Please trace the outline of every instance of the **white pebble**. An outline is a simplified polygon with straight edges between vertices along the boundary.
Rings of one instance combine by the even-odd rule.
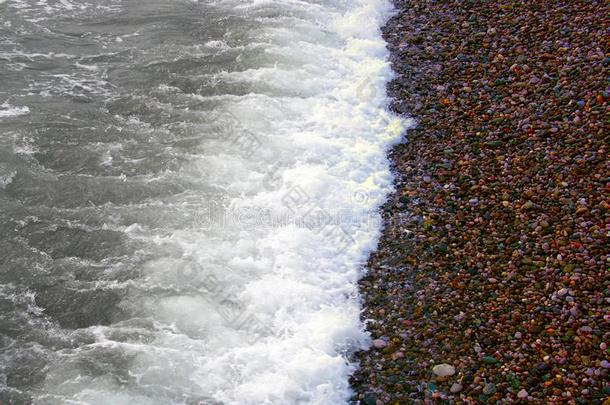
[[[455,374],[455,370],[454,366],[448,364],[442,363],[444,364],[440,364],[433,367],[433,373],[438,376],[441,377],[451,376]]]

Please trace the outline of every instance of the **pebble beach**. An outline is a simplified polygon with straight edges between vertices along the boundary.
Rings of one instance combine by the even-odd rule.
[[[610,403],[610,282],[607,251],[609,194],[608,131],[608,2],[596,1],[468,1],[396,0],[397,12],[384,29],[396,76],[388,87],[394,112],[414,118],[418,125],[407,133],[406,140],[391,151],[396,190],[382,210],[386,227],[377,252],[370,257],[367,275],[359,282],[364,308],[362,317],[373,340],[370,350],[355,355],[361,367],[353,376],[354,402],[367,405],[426,403],[544,403],[567,404]]]

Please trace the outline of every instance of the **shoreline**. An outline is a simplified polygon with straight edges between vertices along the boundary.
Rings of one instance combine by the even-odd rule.
[[[445,2],[396,0],[397,12],[383,28],[396,78],[387,86],[393,112],[413,117],[419,124],[389,153],[397,190],[380,210],[386,224],[377,252],[370,256],[367,275],[359,282],[364,306],[362,317],[373,340],[373,348],[355,355],[361,366],[351,379],[356,401],[366,405],[435,402],[528,402],[585,403],[609,401],[610,341],[607,262],[608,190],[607,137],[604,133],[604,117],[608,112],[608,92],[605,75],[610,59],[605,44],[604,16],[610,11],[603,2],[557,1],[546,4],[495,1]]]

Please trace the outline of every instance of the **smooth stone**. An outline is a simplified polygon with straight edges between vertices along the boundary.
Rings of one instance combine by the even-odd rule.
[[[455,394],[460,392],[463,388],[463,386],[462,385],[458,383],[455,383],[451,386],[450,391],[451,393]]]
[[[517,397],[520,399],[524,399],[528,397],[528,393],[525,389],[521,389],[517,394]]]
[[[434,366],[432,372],[436,375],[440,377],[444,377],[451,376],[455,374],[455,370],[454,366],[447,364],[446,365],[445,363]]]

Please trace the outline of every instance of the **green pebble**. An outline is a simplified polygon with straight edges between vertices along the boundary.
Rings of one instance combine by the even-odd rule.
[[[496,364],[497,362],[496,358],[492,356],[484,356],[482,359],[483,362],[487,364]]]
[[[513,390],[517,390],[520,386],[520,382],[519,381],[514,374],[511,374],[506,377],[507,381],[510,385]]]

